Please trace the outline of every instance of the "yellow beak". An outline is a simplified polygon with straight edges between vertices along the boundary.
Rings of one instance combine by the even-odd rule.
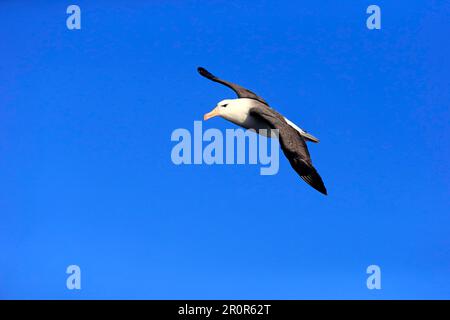
[[[208,120],[209,119],[219,115],[219,108],[217,107],[215,108],[210,112],[205,114],[204,117],[204,121]]]

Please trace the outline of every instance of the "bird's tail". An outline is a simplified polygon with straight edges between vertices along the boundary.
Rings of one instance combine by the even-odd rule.
[[[327,191],[323,181],[319,174],[312,164],[304,160],[300,159],[294,159],[291,163],[291,165],[294,169],[300,176],[305,182],[318,191],[327,196]]]
[[[305,138],[305,140],[316,143],[319,143],[319,139],[308,133],[308,132],[305,131],[300,133],[303,138]]]
[[[293,128],[307,141],[313,142],[315,143],[319,143],[319,139],[309,133],[303,129],[299,127],[294,123],[288,119],[286,118],[284,118],[287,123]]]

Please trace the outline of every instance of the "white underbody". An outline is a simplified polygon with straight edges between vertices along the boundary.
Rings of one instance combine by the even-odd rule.
[[[267,135],[263,133],[269,133],[271,128],[266,122],[261,120],[254,117],[249,114],[250,109],[255,106],[258,102],[252,99],[244,98],[234,99],[225,100],[221,101],[218,105],[219,109],[221,104],[229,104],[224,108],[220,108],[221,112],[220,116],[229,121],[237,125],[247,129],[254,129],[258,131],[261,129],[266,129],[259,133],[263,135]],[[289,125],[297,131],[303,136],[307,135],[315,139],[317,139],[308,134],[302,129],[288,119],[284,117],[284,118],[288,125]]]

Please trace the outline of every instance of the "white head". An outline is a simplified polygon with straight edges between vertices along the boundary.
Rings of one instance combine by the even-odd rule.
[[[220,101],[214,109],[210,112],[204,115],[204,120],[207,120],[216,116],[219,116],[228,120],[233,121],[239,121],[242,117],[246,117],[248,113],[248,110],[250,107],[249,99],[244,99],[227,99]]]

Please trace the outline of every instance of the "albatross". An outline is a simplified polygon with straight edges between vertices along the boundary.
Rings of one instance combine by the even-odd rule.
[[[226,86],[232,89],[237,95],[238,99],[227,99],[220,101],[212,111],[204,115],[204,120],[219,116],[237,125],[246,129],[254,129],[257,133],[262,134],[268,130],[277,129],[281,148],[284,154],[289,161],[292,167],[303,180],[312,187],[323,194],[327,196],[327,191],[322,179],[313,165],[306,143],[306,141],[318,143],[318,139],[292,122],[270,107],[266,101],[251,91],[237,84],[218,78],[202,67],[198,67],[199,74],[208,79]]]

